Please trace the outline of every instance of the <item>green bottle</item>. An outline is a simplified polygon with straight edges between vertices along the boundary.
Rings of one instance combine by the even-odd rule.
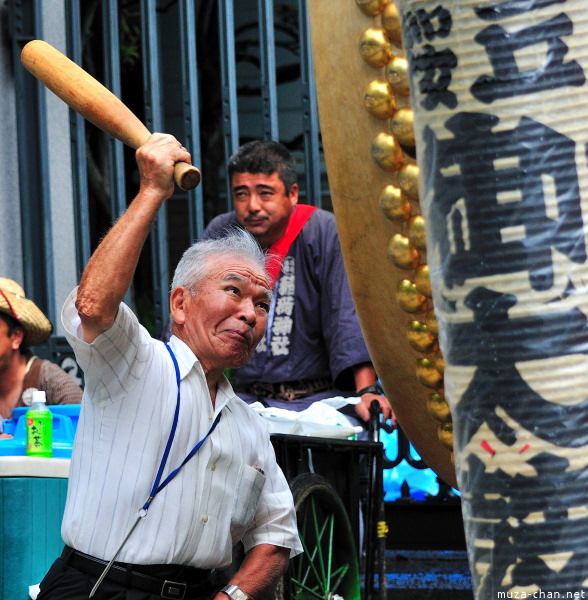
[[[53,417],[51,412],[46,405],[46,395],[44,391],[35,390],[33,393],[31,407],[26,413],[27,435],[27,440],[26,455],[38,457],[52,457],[52,425]]]

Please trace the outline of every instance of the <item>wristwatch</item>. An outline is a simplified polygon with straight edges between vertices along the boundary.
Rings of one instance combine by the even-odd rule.
[[[220,590],[232,599],[230,600],[252,600],[242,589],[235,585],[229,584]]]
[[[377,384],[373,384],[373,385],[368,386],[358,391],[356,391],[356,396],[360,396],[367,393],[381,394],[381,390]]]

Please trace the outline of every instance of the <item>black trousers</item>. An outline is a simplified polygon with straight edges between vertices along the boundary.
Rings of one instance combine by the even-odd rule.
[[[90,574],[70,564],[72,551],[66,547],[62,556],[55,561],[41,582],[38,600],[88,600],[90,592],[98,579],[99,574]],[[96,600],[161,600],[161,598],[174,598],[174,597],[151,591],[146,591],[132,586],[132,584],[113,580],[107,575],[92,598]],[[211,600],[222,587],[225,581],[210,580],[194,586],[190,585],[181,600]],[[179,575],[158,573],[156,569],[151,573],[153,577],[175,580],[182,580],[181,572]],[[144,565],[141,571],[145,572],[146,568]]]

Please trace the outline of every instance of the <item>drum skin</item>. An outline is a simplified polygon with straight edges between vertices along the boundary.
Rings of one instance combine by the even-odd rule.
[[[413,350],[407,340],[407,329],[412,317],[400,307],[396,299],[398,286],[408,273],[393,266],[387,255],[389,241],[400,229],[383,214],[379,201],[381,190],[397,180],[397,173],[382,169],[373,159],[370,150],[374,138],[388,130],[382,120],[372,115],[366,110],[363,91],[375,78],[384,79],[384,67],[373,67],[360,58],[360,38],[365,29],[380,24],[380,17],[370,17],[363,14],[353,0],[338,2],[323,2],[311,1],[308,6],[311,28],[316,86],[322,138],[330,188],[347,274],[359,319],[369,351],[387,397],[391,403],[403,430],[423,460],[448,484],[457,486],[451,451],[439,440],[439,423],[430,416],[427,406],[428,398],[433,390],[422,385],[416,375],[417,361],[424,356]],[[403,162],[415,163],[407,154]],[[418,209],[418,204],[413,203],[413,212]]]

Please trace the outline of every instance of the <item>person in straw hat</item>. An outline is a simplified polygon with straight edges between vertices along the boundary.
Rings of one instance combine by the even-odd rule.
[[[11,279],[0,277],[0,417],[0,428],[3,419],[10,419],[14,408],[29,405],[33,389],[45,391],[48,404],[75,404],[81,402],[82,390],[58,365],[34,355],[29,348],[42,343],[51,335],[53,328],[50,322],[40,309],[31,300],[27,299],[21,286]]]

